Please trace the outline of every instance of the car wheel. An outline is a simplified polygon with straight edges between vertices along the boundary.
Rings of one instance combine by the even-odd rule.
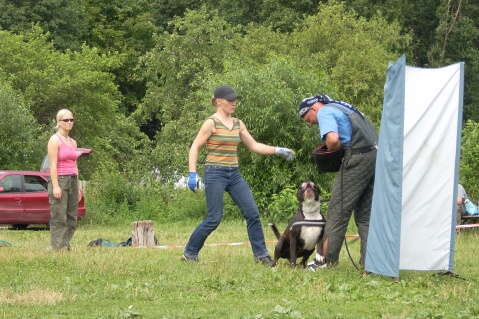
[[[17,230],[26,230],[28,226],[28,224],[13,224],[13,228]]]

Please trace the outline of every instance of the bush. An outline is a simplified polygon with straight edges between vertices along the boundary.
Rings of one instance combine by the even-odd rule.
[[[177,221],[194,218],[198,219],[206,216],[206,198],[200,194],[194,194],[188,189],[181,188],[176,189],[173,183],[162,183],[157,180],[144,182],[130,181],[125,174],[118,172],[104,172],[95,176],[86,189],[86,203],[88,211],[86,219],[87,223],[102,224],[115,224],[127,220],[133,221],[138,220],[152,220],[164,222]]]
[[[85,186],[87,213],[85,219],[86,223],[103,225],[108,224],[117,224],[125,221],[146,220],[154,220],[162,223],[189,220],[200,220],[206,217],[207,211],[204,189],[200,189],[197,193],[192,193],[189,189],[175,187],[174,183],[163,183],[157,180],[140,183],[133,181],[129,181],[124,174],[117,172],[104,172],[101,176],[97,175]],[[266,221],[272,220],[278,222],[284,222],[289,220],[297,210],[298,204],[296,197],[296,185],[287,187],[278,194],[274,193],[265,210],[260,210],[261,217]],[[243,215],[229,195],[224,193],[224,213],[223,220],[243,220]],[[255,194],[255,199],[262,199],[265,194]]]
[[[165,181],[159,173],[148,173],[142,177],[134,174],[104,169],[97,171],[86,185],[85,192],[87,211],[84,223],[103,225],[115,225],[127,221],[131,222],[141,220],[154,220],[162,223],[179,222],[187,220],[202,220],[207,216],[206,198],[203,189],[199,189],[197,193],[193,193],[187,187],[178,187],[173,180]],[[263,222],[272,221],[278,223],[288,222],[295,214],[299,205],[297,198],[297,185],[285,183],[285,187],[277,192],[272,192],[269,187],[262,187],[261,191],[252,192],[260,212],[260,216]],[[322,212],[326,217],[329,195],[329,190],[336,174],[323,174],[313,180],[321,189]],[[242,213],[227,193],[224,193],[224,221],[245,220]]]
[[[37,170],[40,166],[41,161],[46,152],[47,140],[43,141],[40,135],[40,128],[32,113],[21,97],[8,85],[0,81],[0,166],[2,169],[23,170]]]
[[[461,157],[459,178],[459,182],[464,186],[469,197],[475,199],[479,199],[479,176],[477,173],[479,170],[479,161],[477,160],[479,157],[479,145],[477,142],[479,138],[479,123],[469,120],[465,125],[463,131]]]
[[[268,221],[279,222],[289,221],[296,212],[298,208],[297,192],[297,188],[294,186],[287,186],[278,194],[274,194],[271,199],[271,203],[267,207],[264,213],[263,217],[268,219]]]

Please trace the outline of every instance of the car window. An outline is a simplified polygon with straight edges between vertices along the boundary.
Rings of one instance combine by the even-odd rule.
[[[48,155],[45,156],[40,168],[40,171],[46,171],[50,169],[50,161]]]
[[[46,181],[42,178],[38,176],[34,176],[26,175],[25,177],[24,175],[25,188],[26,192],[44,192],[48,190],[48,185]]]
[[[9,175],[4,178],[3,178],[1,182],[3,183],[4,193],[7,192],[13,193],[17,192],[21,192],[21,176],[19,175]]]

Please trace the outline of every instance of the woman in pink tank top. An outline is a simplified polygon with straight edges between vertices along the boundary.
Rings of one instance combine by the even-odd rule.
[[[70,241],[76,229],[78,210],[78,203],[81,198],[79,193],[77,159],[79,155],[76,149],[78,144],[69,135],[74,123],[73,115],[69,110],[63,109],[57,113],[56,118],[57,123],[56,128],[57,132],[50,137],[47,148],[50,162],[50,177],[48,188],[50,207],[50,237],[52,250],[70,250]]]

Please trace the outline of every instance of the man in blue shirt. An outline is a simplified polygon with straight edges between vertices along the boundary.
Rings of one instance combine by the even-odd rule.
[[[304,121],[311,125],[319,124],[320,137],[325,143],[328,150],[335,151],[344,148],[344,156],[333,186],[326,222],[323,246],[324,257],[317,253],[314,261],[308,265],[312,271],[317,267],[332,266],[338,263],[340,250],[346,234],[348,224],[353,211],[361,243],[360,254],[360,264],[364,267],[373,191],[378,135],[373,125],[364,115],[351,105],[345,102],[330,99],[327,95],[319,95],[303,99],[298,110]]]

